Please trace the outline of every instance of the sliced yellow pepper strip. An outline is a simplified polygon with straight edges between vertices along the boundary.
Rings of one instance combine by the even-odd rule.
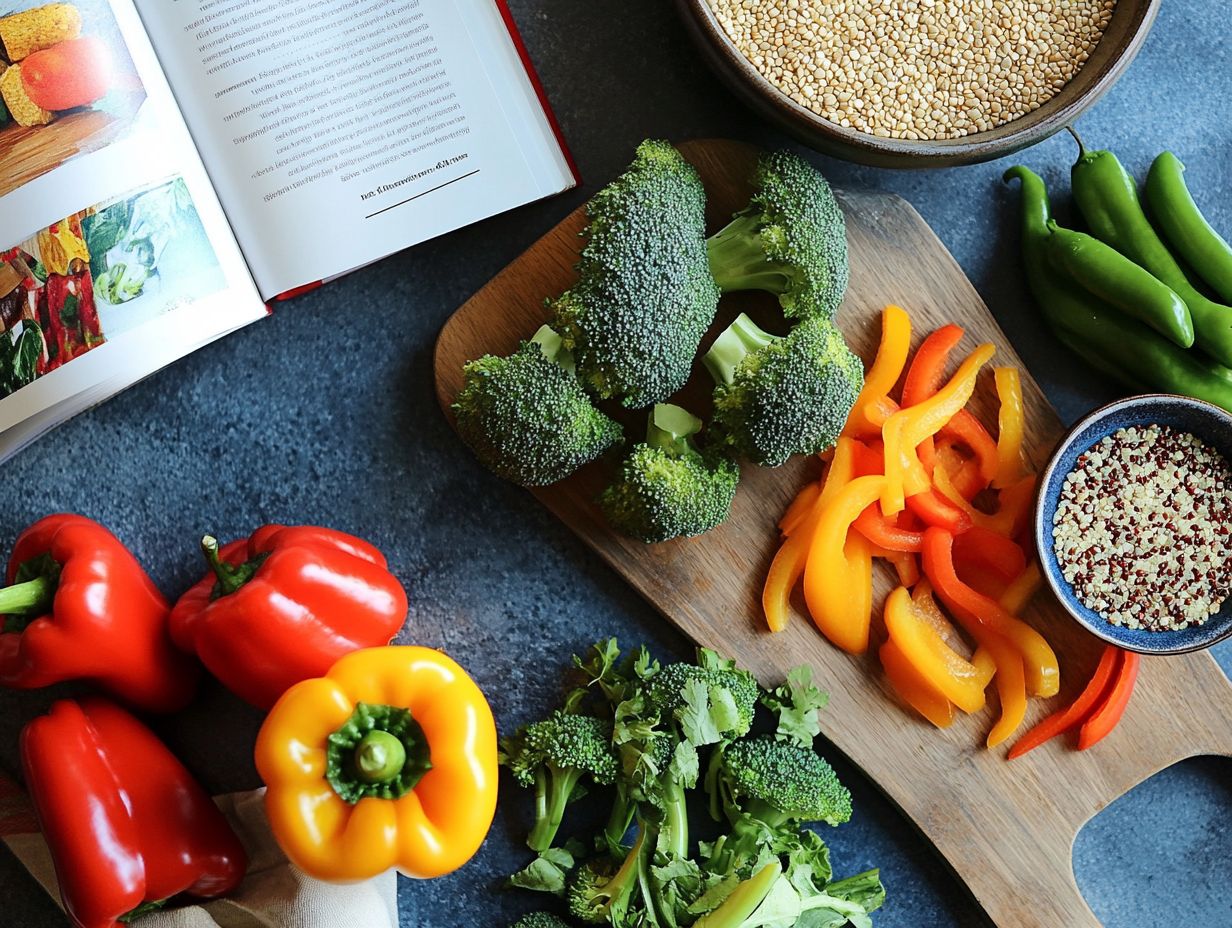
[[[922,492],[929,487],[928,476],[918,458],[916,448],[922,441],[938,432],[969,400],[974,390],[979,369],[994,356],[995,347],[984,343],[965,359],[949,382],[925,401],[897,412],[886,421],[882,431],[884,446],[886,485],[881,501],[882,512],[889,517],[895,515],[905,507],[905,496]]]
[[[779,522],[779,528],[784,537],[789,536],[806,521],[813,510],[821,490],[821,481],[812,481],[803,487],[785,511]]]
[[[911,322],[905,310],[895,305],[887,305],[882,314],[882,334],[877,354],[872,365],[865,376],[862,389],[849,415],[843,434],[850,437],[878,436],[886,413],[886,401],[905,368],[910,349],[911,335]]]
[[[900,586],[888,596],[884,610],[884,618],[890,638],[920,675],[948,699],[965,712],[972,713],[981,710],[985,704],[984,688],[986,684],[977,668],[951,648],[927,617],[915,608],[908,590]]]
[[[956,628],[943,614],[933,598],[931,586],[927,579],[923,579],[912,589],[912,601],[918,613],[927,620],[948,645],[961,640]],[[988,651],[982,647],[977,647],[969,662],[978,670],[981,688],[985,690],[996,672],[996,665]]]
[[[1014,615],[1020,615],[1043,584],[1042,577],[1039,565],[1036,561],[1031,561],[1021,574],[1006,587],[999,600],[999,604],[1005,611]]]
[[[1001,706],[1001,716],[987,736],[987,747],[992,748],[1008,739],[1020,726],[1025,718],[1027,702],[1023,659],[1014,645],[996,633],[986,630],[969,629],[995,662],[997,672],[995,677]]]
[[[879,650],[879,656],[891,686],[905,702],[939,728],[947,728],[953,723],[953,706],[947,698],[933,687],[931,683],[913,666],[892,638],[883,643]]]
[[[1022,473],[1022,447],[1024,428],[1024,408],[1021,381],[1018,369],[1010,367],[999,367],[994,370],[995,383],[1000,403],[998,418],[997,458],[998,470],[991,483],[994,488],[1005,488],[1018,481]]]
[[[860,654],[867,650],[871,615],[871,551],[859,533],[849,532],[851,525],[863,510],[878,499],[884,490],[885,478],[879,475],[871,475],[850,480],[823,508],[808,556],[804,574],[804,594],[812,618],[824,635],[837,646],[853,654]]]
[[[777,552],[768,572],[762,595],[762,603],[768,627],[773,632],[782,631],[786,626],[790,610],[790,596],[803,572],[822,507],[844,486],[851,481],[854,470],[854,443],[852,439],[840,437],[834,450],[833,458],[827,469],[820,491],[810,510],[801,523],[792,530]]]

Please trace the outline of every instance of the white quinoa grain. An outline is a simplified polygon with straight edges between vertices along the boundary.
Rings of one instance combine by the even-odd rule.
[[[953,139],[991,128],[1036,110],[1075,76],[1098,44],[1112,16],[1117,0],[793,0],[789,3],[760,0],[707,0],[727,35],[758,70],[795,102],[830,121],[876,136],[909,139]]]

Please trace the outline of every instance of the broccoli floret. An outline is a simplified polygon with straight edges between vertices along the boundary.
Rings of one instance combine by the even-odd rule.
[[[510,928],[573,928],[569,923],[552,913],[541,911],[535,911],[527,914],[518,919]]]
[[[611,744],[612,726],[608,721],[592,717],[557,711],[548,719],[528,725],[502,744],[502,760],[520,785],[536,788],[536,820],[527,842],[532,851],[541,852],[550,848],[562,821],[565,808],[578,793],[583,778],[589,776],[594,783],[605,785],[613,783],[619,774],[619,765]]]
[[[572,361],[556,333],[545,325],[508,358],[489,355],[464,365],[465,382],[453,406],[459,433],[483,464],[499,476],[527,487],[555,483],[622,440],[621,426],[597,409],[583,390],[573,370]]]
[[[701,429],[701,421],[680,407],[668,404],[655,405],[649,417],[646,442],[636,445],[624,459],[617,480],[601,494],[599,502],[610,523],[618,529],[644,542],[655,543],[678,537],[699,535],[719,525],[728,517],[739,479],[739,469],[734,462],[722,455],[700,452],[689,438]]]
[[[850,792],[840,782],[830,765],[813,750],[797,743],[777,740],[771,736],[758,736],[733,742],[722,749],[717,783],[723,797],[723,803],[734,825],[743,815],[776,830],[788,823],[822,821],[834,826],[849,821],[852,809]]]
[[[824,319],[801,320],[786,337],[776,337],[761,330],[743,313],[717,339],[703,360],[716,382],[712,427],[732,453],[764,466],[780,466],[793,455],[819,453],[833,447],[864,382],[861,361],[850,351],[838,329]]]
[[[615,926],[623,925],[634,890],[638,888],[639,868],[645,833],[640,831],[637,841],[622,861],[605,858],[588,861],[575,871],[570,881],[566,895],[570,915],[587,924],[609,924]]]
[[[737,667],[734,661],[724,659],[709,649],[699,648],[697,663],[680,662],[668,664],[650,678],[647,689],[650,704],[665,722],[672,720],[688,705],[687,691],[691,683],[699,682],[712,692],[711,701],[715,701],[713,691],[730,694],[730,703],[735,715],[719,724],[720,734],[732,738],[739,738],[748,732],[753,722],[757,704],[761,696],[760,686],[750,673]]]
[[[588,205],[588,240],[580,255],[577,284],[550,304],[567,348],[573,351],[582,380],[602,398],[619,397],[627,408],[640,408],[665,399],[681,387],[689,375],[700,341],[715,315],[719,293],[708,267],[704,229],[704,191],[695,169],[667,142],[645,141],[638,148],[634,163],[621,177],[595,195]]]
[[[722,292],[757,289],[776,294],[785,314],[792,318],[833,317],[845,293],[849,276],[846,233],[843,215],[825,178],[815,168],[793,153],[782,151],[762,155],[755,178],[758,189],[745,209],[736,214],[732,222],[707,241],[710,269]]]

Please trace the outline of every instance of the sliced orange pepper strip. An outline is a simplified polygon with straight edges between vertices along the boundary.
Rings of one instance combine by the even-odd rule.
[[[983,481],[987,486],[995,478],[999,466],[996,443],[980,421],[967,409],[961,409],[940,429],[940,435],[957,440],[971,450]]]
[[[768,626],[772,632],[782,631],[786,627],[790,610],[789,602],[791,593],[802,575],[821,509],[835,494],[852,479],[856,442],[849,438],[840,438],[834,450],[833,458],[826,471],[821,488],[811,510],[800,525],[795,528],[780,547],[771,564],[763,590],[762,603]]]
[[[903,371],[910,351],[911,331],[910,319],[903,309],[895,305],[887,305],[882,314],[882,332],[877,354],[864,379],[864,383],[842,433],[851,437],[879,433],[883,423],[890,413],[890,408],[885,403]]]
[[[930,468],[921,455],[921,460],[927,472],[932,474],[937,466],[942,466],[955,487],[966,500],[970,501],[989,485],[982,476],[977,460],[968,457],[958,449],[956,439],[945,436],[944,432],[937,438],[934,456],[934,465]],[[924,443],[919,448],[925,448]]]
[[[991,485],[998,488],[1008,487],[1019,479],[1022,473],[1022,447],[1024,428],[1024,408],[1020,374],[1015,367],[999,367],[994,370],[995,383],[1000,403],[998,418],[998,435],[996,447],[997,470]]]
[[[953,723],[953,705],[926,680],[911,664],[892,640],[888,640],[879,648],[879,656],[891,686],[906,703],[939,728],[947,728]]]
[[[984,684],[978,669],[951,648],[926,617],[916,609],[906,588],[901,586],[891,592],[885,604],[884,615],[889,636],[916,671],[949,700],[968,714],[978,711],[985,706]]]
[[[839,491],[823,508],[808,555],[804,575],[805,598],[814,621],[825,636],[837,646],[853,654],[863,653],[867,649],[871,610],[871,553],[862,535],[848,531],[862,510],[881,495],[886,480],[883,476],[871,475],[854,479]]]
[[[940,495],[968,516],[973,524],[1011,539],[1020,534],[1030,513],[1030,507],[1034,497],[1035,475],[1027,475],[1014,484],[998,492],[999,510],[992,515],[982,512],[971,505],[956,488],[943,468],[934,470],[933,483]]]
[[[1046,717],[1022,735],[1009,751],[1008,758],[1014,759],[1027,753],[1054,737],[1079,726],[1089,718],[1100,702],[1106,698],[1116,670],[1120,664],[1122,650],[1113,645],[1106,645],[1094,673],[1080,695],[1066,708]]]
[[[786,509],[778,524],[780,531],[785,537],[791,535],[805,520],[812,511],[821,491],[821,481],[812,481],[804,486]]]
[[[968,402],[974,390],[979,369],[996,353],[994,346],[985,343],[965,359],[949,382],[930,398],[917,405],[898,411],[887,420],[882,431],[885,453],[886,488],[881,501],[883,513],[894,516],[904,508],[906,496],[917,495],[930,487],[929,479],[916,454],[916,447],[926,438],[935,434]]]
[[[1026,568],[1026,557],[1021,547],[1008,537],[975,524],[971,529],[955,538],[953,555],[961,577],[964,566],[969,565],[990,572],[1003,587],[1014,581]]]
[[[1106,699],[1082,725],[1079,731],[1077,750],[1086,750],[1110,734],[1119,722],[1127,706],[1135,686],[1140,664],[1140,655],[1134,652],[1125,651],[1110,688]]]
[[[1002,637],[1019,651],[1027,682],[1033,695],[1054,696],[1059,691],[1059,669],[1055,653],[1044,638],[1033,628],[1009,613],[995,601],[979,593],[963,583],[956,573],[953,562],[953,536],[941,529],[931,528],[926,531],[922,552],[924,573],[947,606],[981,644],[987,644],[976,629],[987,629]],[[1002,661],[993,650],[999,673],[1003,671]]]
[[[893,550],[881,546],[870,540],[870,548],[873,557],[886,560],[894,567],[901,585],[909,588],[918,583],[921,577],[917,559],[913,553]]]

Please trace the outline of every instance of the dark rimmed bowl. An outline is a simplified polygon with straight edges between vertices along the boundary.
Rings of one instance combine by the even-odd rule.
[[[676,0],[685,22],[706,60],[739,98],[807,146],[845,160],[881,167],[902,168],[942,167],[991,160],[1031,146],[1071,124],[1112,86],[1137,55],[1157,15],[1161,0],[1119,0],[1105,33],[1084,66],[1071,81],[1039,109],[993,129],[952,140],[928,141],[885,139],[839,125],[799,105],[764,77],[730,40],[706,0]]]
[[[1155,655],[1177,654],[1204,649],[1232,635],[1232,598],[1225,602],[1220,611],[1203,624],[1176,631],[1150,631],[1113,625],[1082,604],[1063,575],[1054,550],[1052,526],[1064,480],[1076,465],[1078,457],[1105,437],[1124,427],[1158,424],[1191,433],[1232,462],[1232,414],[1207,402],[1171,394],[1152,394],[1126,398],[1096,410],[1077,423],[1061,441],[1042,474],[1034,521],[1034,535],[1043,574],[1059,601],[1074,618],[1097,637],[1131,651]]]

